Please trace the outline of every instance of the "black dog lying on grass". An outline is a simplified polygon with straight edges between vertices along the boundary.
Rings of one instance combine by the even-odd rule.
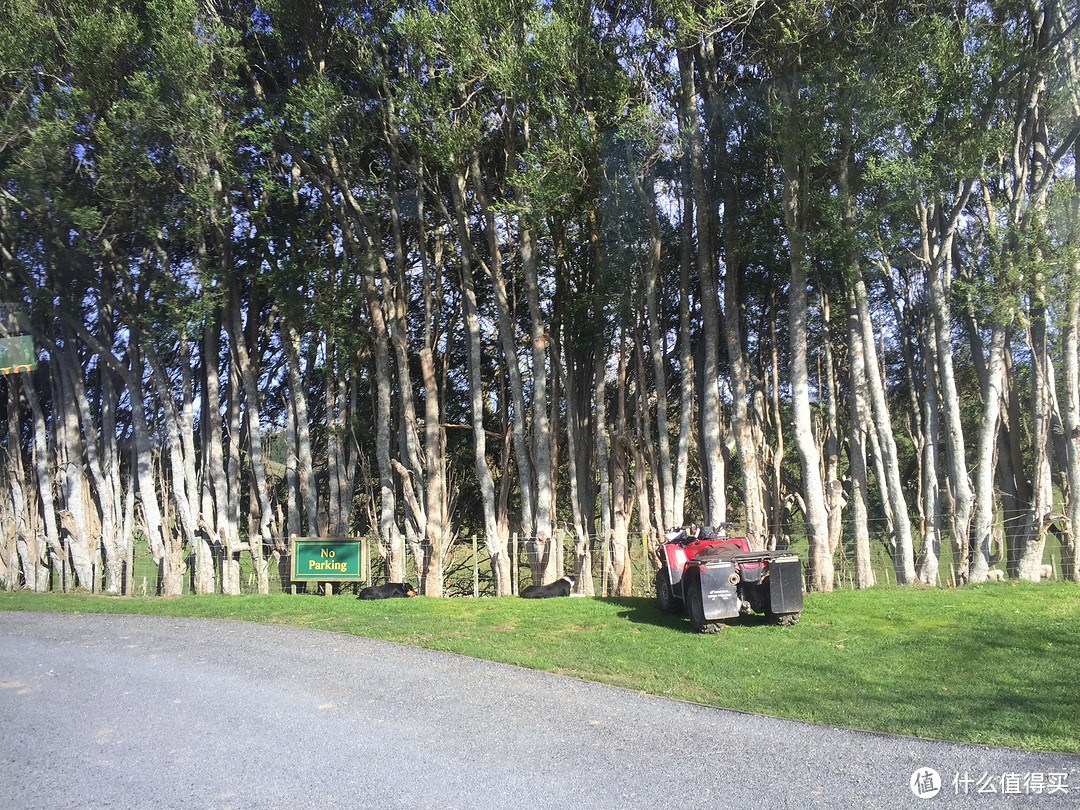
[[[530,585],[521,590],[519,595],[523,598],[546,598],[562,596],[569,596],[575,580],[571,577],[565,576],[560,579],[547,585]]]
[[[408,583],[385,583],[387,584],[376,586],[369,586],[362,589],[358,595],[358,599],[367,600],[412,597],[416,596],[416,592],[412,585]]]

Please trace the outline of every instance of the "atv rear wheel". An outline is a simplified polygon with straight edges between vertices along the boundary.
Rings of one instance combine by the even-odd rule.
[[[768,614],[771,619],[779,626],[793,626],[798,622],[802,612],[793,612],[791,613]]]
[[[673,614],[680,612],[681,608],[680,602],[675,595],[668,570],[665,568],[656,573],[655,582],[658,605],[662,613]]]
[[[749,603],[752,612],[762,614],[771,615],[771,604],[770,595],[768,589],[759,582],[753,583],[745,583],[740,584],[739,597]]]
[[[687,607],[687,613],[692,627],[696,632],[710,634],[719,632],[724,626],[721,622],[707,620],[705,616],[700,581],[695,578],[689,581],[684,579],[683,586],[684,597]]]

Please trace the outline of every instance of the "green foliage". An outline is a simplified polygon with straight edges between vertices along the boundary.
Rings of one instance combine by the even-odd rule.
[[[661,214],[661,333],[675,389],[677,329],[681,246],[708,237],[723,245],[724,284],[734,283],[755,381],[771,362],[769,325],[779,321],[779,366],[787,363],[783,301],[790,266],[780,203],[779,154],[797,155],[801,217],[814,289],[831,293],[835,313],[855,265],[863,266],[876,305],[888,307],[884,278],[867,270],[883,256],[911,275],[907,329],[922,317],[919,206],[949,208],[964,183],[977,181],[993,211],[972,204],[964,214],[951,300],[980,323],[1013,319],[1042,294],[1029,283],[1040,272],[1052,281],[1045,297],[1055,317],[1077,272],[1076,184],[1057,183],[1046,212],[1026,210],[1009,146],[1026,118],[1019,91],[1031,77],[1047,77],[1040,115],[1052,140],[1064,142],[1075,129],[1074,28],[1053,48],[1034,47],[1030,7],[1006,1],[955,7],[937,3],[783,3],[766,7],[751,0],[606,4],[576,0],[455,0],[384,5],[269,0],[256,6],[163,0],[141,3],[10,0],[0,18],[0,246],[39,288],[12,273],[3,283],[11,299],[33,296],[41,313],[114,312],[120,332],[148,338],[163,357],[218,316],[234,288],[247,321],[262,328],[256,361],[267,366],[260,395],[269,415],[283,400],[279,322],[295,325],[306,345],[331,347],[303,357],[312,380],[336,363],[357,381],[356,443],[369,450],[375,420],[367,398],[368,305],[360,293],[360,262],[402,259],[376,286],[386,312],[403,303],[409,362],[432,330],[448,422],[467,422],[460,342],[459,272],[466,247],[486,263],[494,260],[473,183],[479,178],[490,198],[523,359],[529,355],[518,226],[532,227],[551,348],[563,351],[548,380],[588,392],[620,325],[638,326],[651,223],[630,179],[641,175]],[[675,49],[690,57],[701,117],[708,204],[718,232],[702,235],[680,219],[687,195]],[[968,437],[980,413],[979,384],[959,337],[955,348]],[[475,162],[481,176],[465,184],[469,246],[458,243],[448,187]],[[883,329],[897,428],[910,423],[894,335]],[[487,341],[483,385],[493,406],[506,369]],[[451,440],[451,473],[472,476],[466,432]],[[476,284],[485,331],[494,318],[493,290],[478,268]],[[784,461],[785,484],[794,492],[802,475],[790,451]],[[812,347],[839,336],[811,319]],[[654,393],[633,369],[631,388],[642,403]],[[694,321],[700,295],[694,269],[687,292]],[[841,194],[840,168],[850,158],[850,199]],[[392,430],[400,428],[400,393],[394,380]],[[371,249],[348,228],[356,213]],[[1026,372],[1022,356],[1013,374],[1023,392]],[[474,497],[461,524],[477,525]],[[308,381],[308,394],[318,403],[323,383]],[[435,277],[430,302],[420,287]],[[779,426],[791,423],[786,401]]]
[[[808,595],[801,622],[792,628],[778,628],[752,617],[730,623],[718,636],[694,635],[685,619],[661,614],[652,598],[568,599],[533,602],[516,598],[442,600],[422,598],[363,604],[350,595],[332,597],[298,596],[187,597],[173,600],[70,595],[0,594],[0,609],[130,613],[209,617],[284,624],[373,637],[574,676],[663,696],[778,716],[884,732],[983,744],[1072,753],[1080,752],[1080,700],[1073,686],[1073,669],[1080,652],[1080,630],[1073,619],[1080,608],[1080,593],[1072,583],[997,583],[953,590],[888,588]]]

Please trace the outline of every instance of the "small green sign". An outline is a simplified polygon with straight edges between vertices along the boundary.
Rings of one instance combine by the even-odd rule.
[[[363,541],[345,538],[295,538],[291,539],[292,579],[299,581],[359,581],[363,579]]]
[[[33,371],[37,365],[37,360],[32,337],[27,335],[12,337],[0,338],[0,373],[5,374]]]

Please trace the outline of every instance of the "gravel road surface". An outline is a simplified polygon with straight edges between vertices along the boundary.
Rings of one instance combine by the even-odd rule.
[[[153,617],[2,612],[0,621],[0,810],[164,810],[304,808],[494,808],[615,808],[739,808],[1061,808],[1080,808],[1080,756],[986,748],[883,735],[720,710],[453,655],[325,632],[237,622]]]

